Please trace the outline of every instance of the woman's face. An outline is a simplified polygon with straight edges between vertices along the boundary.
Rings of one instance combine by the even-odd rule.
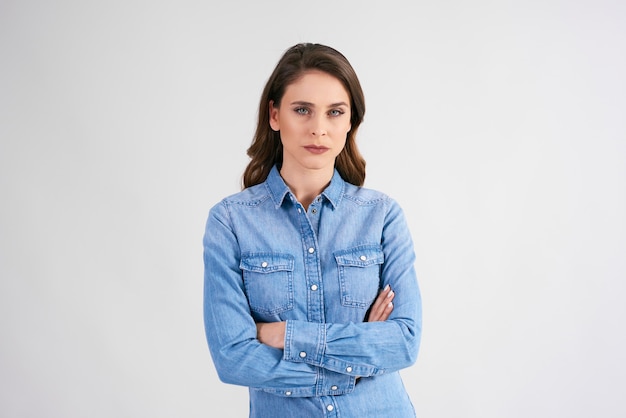
[[[279,108],[275,107],[273,102],[270,102],[270,125],[273,130],[279,131],[283,148],[283,159],[282,170],[296,171],[321,170],[333,170],[336,157],[342,150],[351,127],[350,97],[343,85],[337,78],[324,72],[313,70],[306,73],[295,82],[287,86]]]

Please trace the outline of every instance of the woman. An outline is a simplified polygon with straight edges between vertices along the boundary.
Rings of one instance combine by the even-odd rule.
[[[415,363],[421,334],[421,301],[415,274],[413,245],[399,204],[382,193],[361,187],[365,177],[365,163],[356,146],[355,136],[365,111],[363,94],[356,73],[343,55],[330,47],[317,44],[298,44],[286,51],[265,86],[260,103],[257,131],[247,154],[252,158],[244,174],[244,191],[224,199],[210,210],[204,240],[205,283],[204,312],[206,332],[212,358],[222,382],[250,387],[250,417],[415,417],[414,410],[397,371]]]

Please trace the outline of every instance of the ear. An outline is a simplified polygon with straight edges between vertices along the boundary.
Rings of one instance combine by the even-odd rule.
[[[279,114],[279,108],[275,107],[274,105],[274,101],[270,100],[268,105],[269,107],[269,122],[271,129],[277,132],[280,131]]]

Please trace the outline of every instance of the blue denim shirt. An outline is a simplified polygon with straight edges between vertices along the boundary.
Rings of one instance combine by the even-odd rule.
[[[416,362],[421,333],[421,302],[414,266],[415,259],[412,241],[401,209],[397,203],[382,193],[346,183],[336,171],[330,184],[310,205],[307,212],[295,198],[274,166],[265,182],[226,198],[210,210],[204,238],[204,316],[207,339],[214,364],[222,382],[250,387],[250,417],[391,417],[395,418],[414,417],[414,410],[398,372]],[[394,308],[390,318],[383,322],[364,322],[368,310],[379,290],[388,284],[395,291]],[[285,349],[281,350],[260,343],[256,337],[256,322],[286,321]]]

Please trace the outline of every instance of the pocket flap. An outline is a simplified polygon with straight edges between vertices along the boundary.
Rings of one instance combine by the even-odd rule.
[[[269,273],[277,271],[293,271],[294,265],[294,258],[291,254],[273,253],[267,252],[265,253],[251,253],[243,254],[240,263],[240,269],[260,273]]]
[[[382,264],[384,261],[384,254],[380,245],[362,245],[360,246],[336,252],[334,254],[336,260],[339,265],[349,266],[364,267],[376,264]]]

